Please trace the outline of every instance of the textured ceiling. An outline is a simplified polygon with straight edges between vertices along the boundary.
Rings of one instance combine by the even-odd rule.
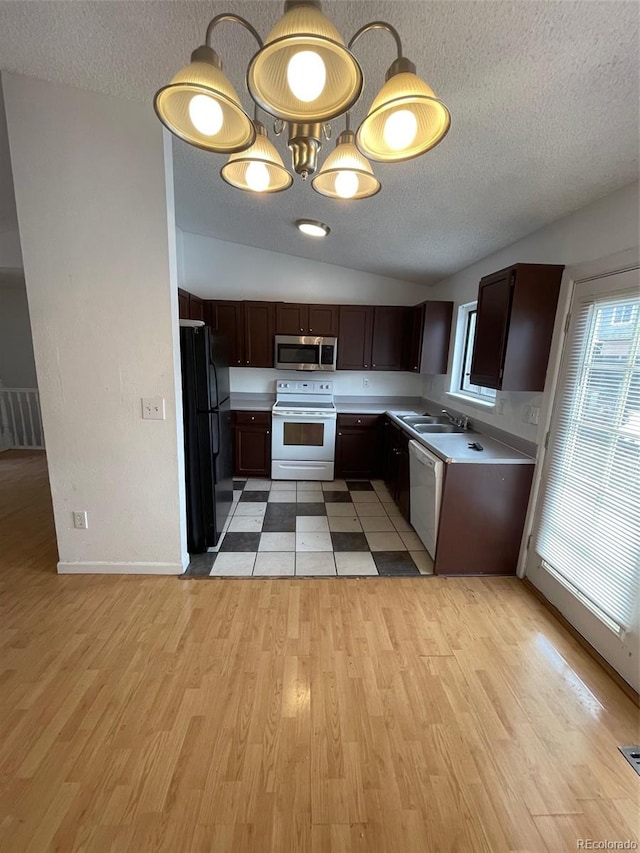
[[[198,151],[174,141],[177,220],[180,227],[200,234],[430,284],[557,218],[638,178],[638,6],[636,2],[525,2],[369,2],[324,2],[323,9],[348,39],[365,21],[383,18],[399,27],[406,54],[452,111],[452,131],[434,151],[405,164],[375,166],[383,191],[370,201],[337,203],[320,197],[299,179],[287,193],[260,198],[231,189],[217,177],[224,158]],[[222,10],[247,16],[264,37],[281,14],[282,2],[81,2],[0,2],[0,68],[148,102],[203,40],[207,21]],[[360,121],[394,55],[392,39],[382,32],[366,35],[355,48],[365,73],[365,92],[353,115]],[[250,35],[234,24],[224,24],[216,31],[214,45],[249,110],[243,71],[255,48]],[[327,241],[312,241],[296,233],[291,222],[300,217],[320,218],[333,228]],[[288,163],[288,153],[281,141],[277,143]]]

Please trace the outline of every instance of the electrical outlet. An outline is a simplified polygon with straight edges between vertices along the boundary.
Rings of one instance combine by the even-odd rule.
[[[362,387],[364,388],[368,388],[369,386],[369,378],[367,377],[363,377],[362,382]]]
[[[75,511],[71,514],[73,515],[73,520],[74,528],[84,530],[88,529],[88,515],[86,511]]]
[[[498,415],[503,416],[504,414],[504,407],[505,403],[504,399],[499,399],[496,404],[495,413]]]
[[[143,419],[150,419],[165,420],[165,401],[163,397],[157,396],[156,397],[142,398],[142,415]]]
[[[530,416],[529,423],[534,425],[538,425],[539,421],[540,407],[536,406],[530,406]]]

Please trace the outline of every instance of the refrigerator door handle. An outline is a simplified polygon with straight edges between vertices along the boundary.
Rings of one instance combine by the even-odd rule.
[[[220,414],[219,410],[214,410],[214,414],[216,415],[216,421],[217,427],[216,432],[217,436],[217,447],[214,446],[213,451],[213,456],[217,457],[220,451]]]

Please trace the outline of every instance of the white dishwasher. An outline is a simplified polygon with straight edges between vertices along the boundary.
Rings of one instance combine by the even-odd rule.
[[[415,440],[410,440],[409,444],[410,464],[410,521],[431,557],[435,559],[437,537],[444,469],[444,462]]]

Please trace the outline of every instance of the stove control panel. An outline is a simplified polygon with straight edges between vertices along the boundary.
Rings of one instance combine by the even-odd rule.
[[[333,395],[333,381],[311,381],[301,380],[297,381],[283,380],[276,381],[276,390],[277,394],[317,394]]]

